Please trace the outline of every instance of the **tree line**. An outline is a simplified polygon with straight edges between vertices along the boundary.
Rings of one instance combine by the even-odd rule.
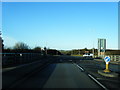
[[[25,43],[21,42],[16,43],[12,48],[4,48],[2,52],[5,53],[41,53],[43,55],[47,55],[45,54],[52,55],[61,55],[61,54],[58,50],[54,49],[50,49],[46,48],[47,47],[42,48],[39,46],[37,46],[32,49]]]
[[[2,48],[2,52],[5,53],[39,53],[43,54],[56,55],[64,55],[62,54],[67,55],[82,55],[86,53],[86,52],[93,53],[93,49],[94,51],[94,55],[98,55],[98,49],[93,48],[91,49],[83,48],[85,49],[80,49],[66,50],[59,50],[59,51],[55,49],[49,49],[45,47],[43,49],[39,46],[37,46],[32,49],[25,43],[21,42],[16,43],[12,48],[6,47],[5,47],[3,43],[3,40],[0,36],[0,42],[2,47],[0,48]],[[105,53],[107,55],[120,55],[120,50],[115,50],[107,49]]]
[[[89,49],[85,48],[83,49],[79,49],[67,50],[60,50],[61,53],[68,55],[82,55],[86,53],[86,52],[89,53],[93,53],[93,51],[94,49],[94,54],[97,55],[97,51],[98,53],[97,49],[93,48],[93,49]]]
[[[82,55],[86,53],[93,53],[94,52],[94,55],[96,55],[97,56],[98,55],[98,49],[96,49],[94,48],[94,49],[92,48],[92,49],[87,49],[87,48],[84,48],[84,49],[73,49],[73,50],[60,50],[60,52],[67,55]],[[112,50],[112,49],[106,49],[106,51],[105,51],[105,55],[120,55],[120,50]],[[94,50],[94,51],[93,51]]]
[[[93,48],[91,49],[83,48],[85,49],[80,49],[66,50],[59,50],[59,51],[55,49],[49,49],[45,47],[43,49],[39,46],[37,46],[32,49],[25,43],[21,42],[16,43],[13,47],[14,48],[5,48],[3,49],[3,53],[10,53],[8,52],[13,53],[18,53],[16,52],[20,53],[18,52],[23,53],[29,53],[27,52],[31,53],[29,52],[34,53],[39,53],[53,55],[64,55],[62,54],[67,55],[82,55],[86,53],[86,52],[93,53],[93,49],[94,51],[94,55],[98,55],[98,49]],[[120,50],[115,50],[107,49],[105,53],[107,55],[120,55]]]

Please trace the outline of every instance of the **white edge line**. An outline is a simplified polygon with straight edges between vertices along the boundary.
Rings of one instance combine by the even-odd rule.
[[[103,88],[106,90],[109,90],[107,88],[95,79],[92,75],[88,74],[89,77],[91,78],[98,84]]]

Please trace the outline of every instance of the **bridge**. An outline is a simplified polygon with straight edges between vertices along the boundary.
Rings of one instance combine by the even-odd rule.
[[[119,86],[119,82],[118,78],[111,78],[109,79],[105,77],[103,77],[97,73],[97,70],[103,69],[105,68],[104,63],[93,59],[94,58],[86,58],[74,56],[60,55],[62,56],[52,56],[49,55],[45,56],[41,56],[39,57],[35,56],[34,59],[29,60],[30,59],[26,56],[28,59],[28,60],[25,59],[26,61],[27,62],[23,61],[23,62],[19,60],[21,64],[16,64],[16,66],[13,64],[7,65],[6,63],[2,71],[2,76],[3,80],[2,83],[3,89],[14,88],[95,88],[99,89],[118,88]],[[117,66],[120,64],[111,64],[111,66],[112,70],[118,73],[120,72],[117,68]],[[33,54],[32,56],[34,56]],[[19,55],[18,57],[20,57]],[[24,55],[24,59],[25,57]],[[18,63],[17,61],[16,63]],[[7,67],[8,66],[10,67]]]

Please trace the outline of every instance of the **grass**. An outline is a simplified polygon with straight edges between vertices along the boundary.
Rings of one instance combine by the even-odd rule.
[[[84,56],[82,55],[70,55],[73,56]]]

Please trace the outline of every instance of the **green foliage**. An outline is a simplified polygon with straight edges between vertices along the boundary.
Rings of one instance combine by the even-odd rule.
[[[38,46],[33,49],[35,50],[40,50],[41,52],[41,47]]]

